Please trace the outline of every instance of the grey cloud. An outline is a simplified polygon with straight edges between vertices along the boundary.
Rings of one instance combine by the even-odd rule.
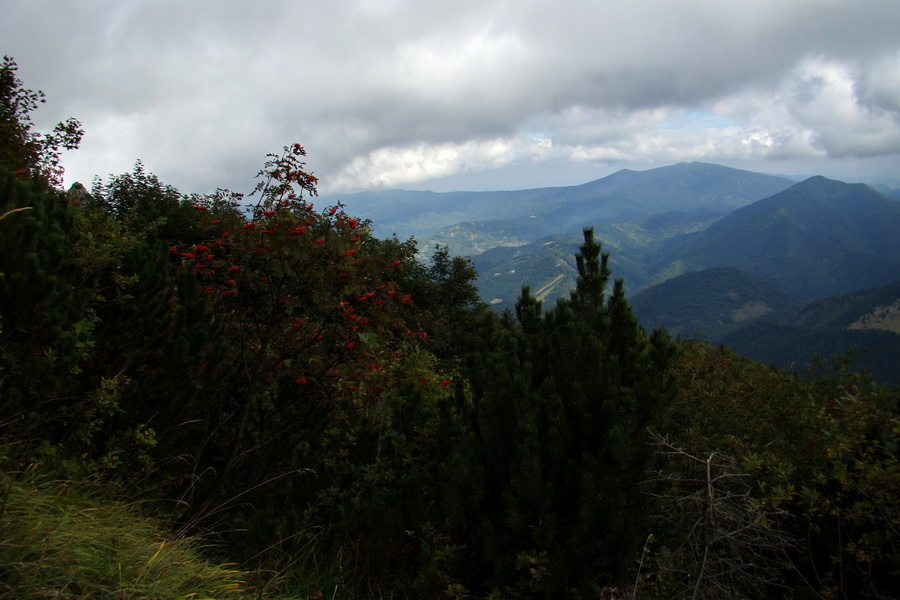
[[[868,105],[892,113],[896,119],[900,119],[900,51],[899,51],[875,63],[861,79],[858,88],[860,99]]]
[[[8,5],[0,33],[21,66],[27,84],[48,92],[47,123],[72,115],[84,120],[88,132],[81,157],[66,160],[80,171],[96,161],[95,172],[114,171],[138,158],[187,189],[236,184],[257,170],[264,153],[296,140],[308,147],[311,165],[325,181],[357,175],[353,185],[362,186],[383,166],[391,174],[408,162],[410,174],[424,173],[453,148],[472,150],[473,159],[449,161],[461,172],[531,165],[559,169],[561,157],[629,157],[637,161],[670,160],[715,151],[752,156],[858,156],[900,152],[896,137],[900,87],[900,45],[895,30],[900,18],[900,3],[877,0],[768,0],[725,2],[653,0],[612,1],[560,0],[481,1],[335,0],[328,2],[153,1],[72,3],[34,0]],[[654,131],[664,120],[691,110],[713,111],[728,104],[736,128],[709,127],[668,143]],[[840,94],[799,69],[813,60],[845,67],[852,95]],[[554,141],[554,151],[533,155],[527,137],[535,135]],[[509,156],[500,161],[485,148],[508,147]],[[739,108],[743,97],[752,99],[752,106]],[[203,167],[189,166],[199,156]],[[390,151],[404,158],[391,162]]]

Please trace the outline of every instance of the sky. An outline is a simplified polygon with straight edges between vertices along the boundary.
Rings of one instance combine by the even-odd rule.
[[[308,150],[307,167],[319,177],[321,194],[373,189],[492,190],[581,184],[624,168],[642,170],[688,160],[800,177],[818,174],[846,181],[884,182],[900,188],[900,2],[891,0],[236,0],[4,0],[0,32],[0,52],[16,59],[24,86],[45,91],[48,100],[32,117],[41,132],[70,116],[82,121],[86,133],[80,149],[65,155],[66,184],[130,171],[136,162],[184,192],[209,192],[218,187],[249,192],[267,154],[297,141]]]

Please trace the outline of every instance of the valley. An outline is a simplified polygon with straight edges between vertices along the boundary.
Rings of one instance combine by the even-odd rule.
[[[880,192],[865,184],[850,184],[818,176],[799,181],[704,163],[684,163],[646,171],[624,171],[578,186],[497,192],[370,192],[341,198],[350,210],[373,215],[376,235],[416,238],[422,260],[440,246],[452,255],[468,257],[479,274],[477,285],[482,299],[498,312],[513,310],[524,285],[547,309],[573,289],[577,274],[573,263],[583,228],[591,226],[608,254],[613,278],[621,279],[644,328],[665,327],[672,335],[734,345],[735,350],[762,361],[785,366],[805,364],[813,354],[843,352],[850,348],[881,348],[880,352],[900,350],[897,309],[900,293],[892,297],[891,284],[900,280],[900,210],[896,190]],[[795,315],[824,309],[804,308],[834,297],[829,306],[854,305],[853,320],[836,327],[830,321],[796,320]],[[887,289],[881,305],[860,305],[839,299],[864,290]],[[888,360],[878,371],[879,377],[894,380],[900,373]],[[871,351],[859,360],[864,367],[874,364]],[[785,338],[784,327],[793,328]]]

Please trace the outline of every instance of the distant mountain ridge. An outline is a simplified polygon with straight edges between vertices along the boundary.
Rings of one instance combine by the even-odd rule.
[[[662,212],[727,212],[787,188],[795,182],[786,178],[755,173],[707,163],[680,163],[675,165],[642,171],[623,170],[603,178],[580,185],[512,191],[442,193],[392,190],[323,197],[325,203],[343,202],[351,212],[370,215],[377,233],[385,237],[395,233],[400,237],[427,236],[441,229],[461,222],[504,221],[507,233],[525,235],[530,240],[591,225],[644,218]]]
[[[595,233],[611,256],[614,277],[624,277],[629,294],[683,274],[718,267],[736,268],[772,283],[804,302],[881,285],[900,278],[900,204],[867,186],[814,177],[769,197],[723,215],[676,213],[662,213],[641,220],[597,225]],[[498,306],[508,307],[525,283],[535,289],[546,285],[564,271],[566,256],[558,256],[560,246],[548,246],[547,240],[561,240],[560,234],[513,248],[495,248],[473,257],[477,269],[486,271],[479,284]],[[559,287],[564,294],[574,279],[566,275]],[[448,236],[449,246],[455,251],[467,247]],[[569,247],[573,249],[577,233],[568,233]],[[469,224],[466,235],[477,238]],[[549,261],[555,261],[556,271],[548,268]]]
[[[674,274],[714,267],[735,267],[772,281],[788,293],[810,300],[885,284],[900,278],[900,205],[865,184],[849,184],[814,176],[770,197],[733,211],[703,231],[680,239],[665,248],[665,255],[652,271]]]

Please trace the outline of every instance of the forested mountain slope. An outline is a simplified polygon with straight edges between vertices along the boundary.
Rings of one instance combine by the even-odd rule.
[[[648,328],[664,327],[674,336],[704,339],[715,343],[725,334],[757,318],[777,316],[798,307],[801,303],[798,299],[784,292],[773,283],[737,269],[726,267],[720,267],[685,274],[642,290],[632,297],[632,306],[642,325]]]
[[[785,368],[793,366],[805,367],[815,355],[830,357],[853,350],[856,355],[856,366],[869,368],[879,380],[900,385],[900,280],[888,285],[821,300],[785,314],[765,316],[723,336],[718,340],[740,353],[763,362]]]
[[[900,204],[862,184],[848,184],[816,176],[773,196],[734,211],[701,232],[676,240],[664,247],[661,258],[653,268],[658,280],[682,273],[714,267],[738,268],[773,282],[787,292],[808,301],[885,284],[900,278]]]

